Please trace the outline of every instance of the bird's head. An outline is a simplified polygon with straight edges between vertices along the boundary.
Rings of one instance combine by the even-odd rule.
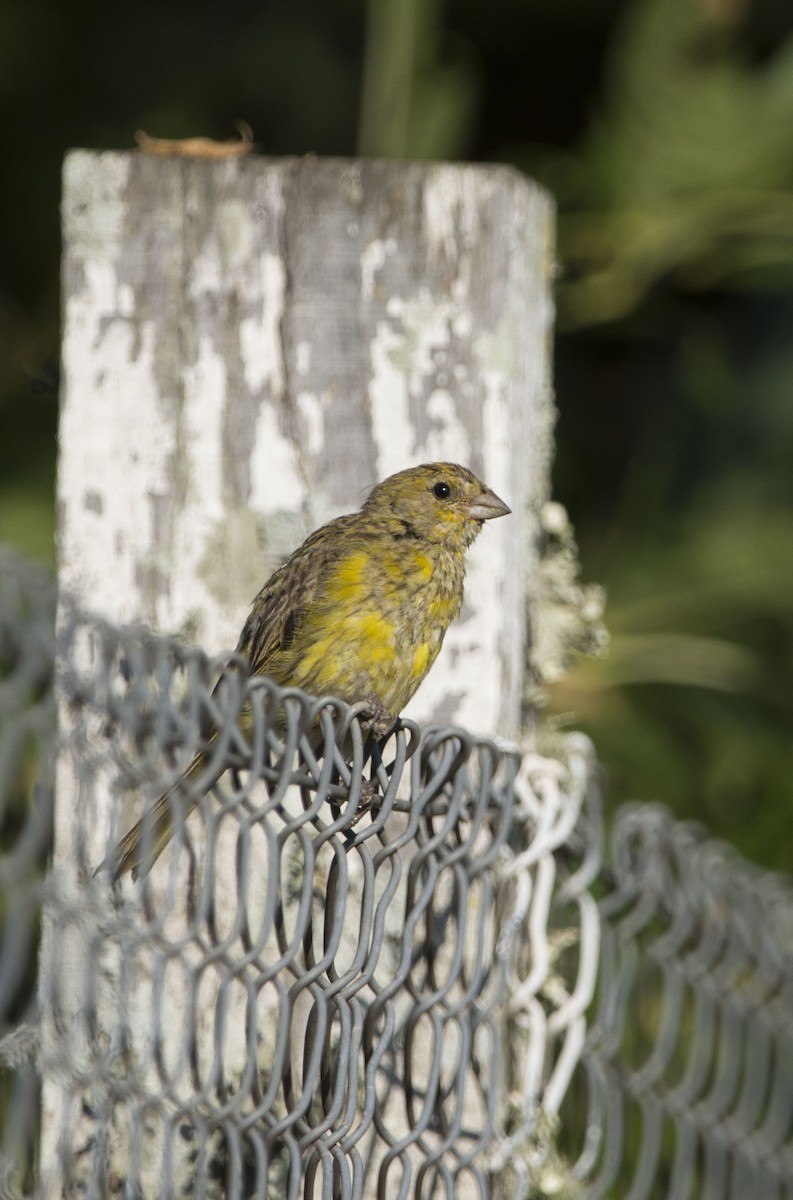
[[[511,513],[509,507],[468,469],[457,464],[441,462],[428,464],[406,469],[387,478],[373,489],[364,505],[364,511],[392,519],[395,524],[401,523],[406,534],[416,536],[426,541],[445,544],[455,548],[468,546],[480,531],[484,521]]]

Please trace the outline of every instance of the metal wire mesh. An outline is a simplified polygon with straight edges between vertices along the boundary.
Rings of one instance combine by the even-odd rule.
[[[580,1066],[567,1095],[562,1123],[580,1136],[573,1176],[587,1180],[586,1197],[671,1197],[675,1200],[782,1200],[793,1196],[793,886],[789,879],[755,869],[694,825],[675,822],[664,809],[646,805],[624,807],[613,826],[608,888],[600,903],[601,940],[598,1001],[593,1010]],[[575,1111],[589,1113],[583,1124]],[[577,1150],[569,1145],[571,1163]]]
[[[53,862],[46,876],[37,875],[54,811],[44,804],[31,820],[45,835],[27,860],[10,830],[3,879],[16,871],[29,915],[26,942],[8,921],[0,979],[19,987],[22,963],[28,975],[25,1012],[5,1010],[2,1046],[15,1094],[8,1109],[25,1110],[26,1125],[5,1150],[6,1180],[41,1196],[497,1196],[505,1145],[528,1146],[541,1108],[558,1103],[583,1040],[584,1016],[596,969],[570,917],[593,906],[565,869],[564,948],[571,961],[548,990],[556,931],[555,902],[562,884],[552,853],[567,840],[591,791],[589,747],[572,740],[567,763],[521,755],[459,729],[419,729],[407,721],[383,747],[367,744],[357,710],[251,679],[233,662],[212,691],[218,664],[144,630],[118,630],[62,602],[57,637],[52,634],[52,598],[33,614],[18,587],[2,615],[11,642],[26,615],[44,649],[42,757],[56,755]],[[176,803],[174,842],[148,877],[113,885],[95,866],[131,820],[178,777],[211,726],[220,731],[207,753],[227,769],[187,820]],[[4,671],[10,730],[20,718],[30,670],[23,644]],[[44,913],[37,985],[32,972],[39,905]],[[52,657],[57,659],[58,737],[53,736]],[[18,1100],[23,1075],[31,1095]],[[41,1129],[35,1126],[41,1083]]]
[[[600,809],[591,749],[577,734],[560,740],[556,757],[523,754],[460,730],[403,726],[380,748],[367,743],[358,709],[280,689],[143,630],[119,630],[62,601],[56,637],[53,589],[41,573],[7,555],[0,562],[0,1197],[460,1197],[678,1197],[765,1200],[793,1192],[793,1088],[789,1026],[793,908],[788,883],[762,875],[651,807],[624,811],[613,829],[611,867],[600,866]],[[200,745],[208,746],[207,780],[226,768],[190,816],[174,803],[174,841],[146,878],[114,884],[95,868],[118,837],[181,773]]]

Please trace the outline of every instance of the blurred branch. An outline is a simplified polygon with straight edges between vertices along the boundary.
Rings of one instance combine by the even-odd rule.
[[[357,151],[361,156],[422,159],[450,159],[462,154],[479,92],[477,72],[471,47],[461,39],[452,39],[444,32],[443,59],[440,52],[443,0],[402,0],[399,4],[386,0],[368,0],[365,56]]]
[[[642,635],[622,634],[613,638],[608,657],[599,668],[597,687],[619,686],[637,683],[671,683],[730,692],[745,692],[750,684],[757,683],[762,677],[761,665],[757,656],[745,647],[722,639],[692,635],[654,632]]]
[[[765,268],[787,268],[787,280],[793,279],[793,193],[755,191],[706,193],[696,198],[601,214],[567,214],[561,221],[565,259],[577,276],[559,286],[566,326],[573,327],[621,319],[635,309],[653,285],[675,269],[690,290],[711,288],[743,272]]]
[[[617,320],[634,310],[656,282],[673,272],[686,289],[709,288],[746,273],[772,270],[790,284],[793,270],[793,38],[762,66],[745,65],[735,48],[733,34],[744,15],[742,7],[695,0],[642,0],[630,7],[612,55],[606,101],[598,121],[593,123],[573,167],[550,163],[561,189],[560,247],[567,274],[559,289],[560,321],[569,328]]]
[[[401,157],[404,153],[408,138],[412,90],[421,10],[430,6],[422,0],[405,0],[399,5],[386,0],[369,0],[367,7],[367,25],[361,107],[358,136],[358,153],[363,156]]]

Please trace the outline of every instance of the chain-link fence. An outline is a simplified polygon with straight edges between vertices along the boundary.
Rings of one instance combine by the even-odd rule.
[[[789,879],[753,868],[722,844],[708,840],[700,827],[673,821],[666,811],[650,805],[624,807],[612,829],[609,880],[600,901],[601,933],[598,998],[588,1019],[588,1033],[577,1076],[567,1094],[567,1132],[587,1130],[567,1152],[580,1155],[574,1172],[587,1182],[586,1197],[669,1197],[675,1200],[789,1200],[793,1195],[793,886]],[[576,1105],[586,1119],[576,1121]]]
[[[0,800],[2,807],[0,987],[0,1196],[243,1197],[692,1197],[774,1198],[793,1193],[793,1062],[789,1040],[792,900],[786,884],[756,872],[651,808],[626,810],[614,828],[612,862],[601,866],[597,773],[585,738],[560,739],[558,759],[519,753],[458,729],[419,729],[408,721],[380,747],[368,741],[357,710],[249,679],[236,664],[225,667],[144,630],[116,630],[62,601],[55,635],[53,589],[43,574],[7,555],[0,563]],[[136,881],[95,870],[122,833],[170,787],[174,837],[152,871]],[[182,772],[201,746],[207,758],[191,789]]]

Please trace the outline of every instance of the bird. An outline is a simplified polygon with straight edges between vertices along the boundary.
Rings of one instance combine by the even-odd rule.
[[[511,513],[507,504],[465,467],[451,462],[434,462],[401,470],[375,485],[358,512],[335,518],[314,531],[272,574],[255,597],[235,652],[248,662],[251,675],[267,676],[280,687],[297,687],[313,695],[332,695],[347,703],[366,702],[366,730],[378,739],[385,737],[435,661],[450,623],[459,615],[463,603],[466,553],[488,520]],[[130,870],[134,879],[148,872],[173,835],[175,797],[183,803],[185,819],[200,798],[191,784],[204,768],[214,735],[210,731],[205,748],[198,751],[186,771],[122,839],[96,870],[109,872],[114,882]],[[215,779],[202,786],[205,792],[226,769],[221,767]]]

